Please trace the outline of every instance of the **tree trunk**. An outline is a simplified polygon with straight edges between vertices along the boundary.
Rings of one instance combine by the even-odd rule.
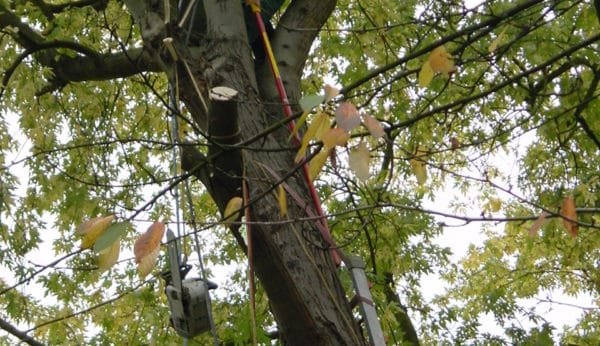
[[[277,175],[287,178],[284,182],[310,205],[309,194],[300,171],[293,160],[295,149],[287,139],[289,133],[285,125],[255,141],[248,142],[283,117],[275,88],[267,66],[257,66],[257,79],[244,24],[241,1],[203,1],[206,25],[195,23],[201,29],[191,47],[185,43],[185,31],[168,25],[164,28],[152,22],[164,15],[159,2],[154,6],[130,0],[128,6],[141,27],[146,47],[168,67],[174,64],[165,49],[161,49],[164,36],[170,33],[178,56],[177,69],[181,99],[186,105],[198,127],[206,136],[210,148],[208,158],[188,147],[184,152],[182,166],[196,174],[205,185],[222,212],[228,200],[234,196],[241,196],[241,176],[244,169],[251,202],[251,222],[260,222],[252,225],[252,239],[256,274],[268,295],[272,312],[278,324],[279,332],[285,344],[356,345],[366,343],[353,316],[326,244],[313,222],[282,222],[274,188],[278,181]],[[311,43],[318,32],[277,29],[273,45],[291,100],[299,100],[301,72]],[[294,0],[282,19],[289,26],[320,28],[335,6],[335,1]],[[225,86],[238,91],[237,107],[220,107],[210,100],[207,90],[219,86]],[[292,200],[288,207],[288,219],[292,220],[307,216],[307,212]],[[243,153],[232,145],[245,140]],[[171,22],[176,22],[177,14],[173,14]],[[167,73],[173,78],[173,69]],[[238,242],[244,242],[238,234]],[[230,109],[225,115],[223,109]]]

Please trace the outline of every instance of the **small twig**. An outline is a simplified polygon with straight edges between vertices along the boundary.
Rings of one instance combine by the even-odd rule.
[[[62,261],[70,257],[80,253],[84,250],[78,249],[77,251],[67,254],[44,266],[37,270],[33,273],[11,286],[4,289],[0,292],[0,296],[13,289],[29,281],[34,277],[49,268],[51,268]]]

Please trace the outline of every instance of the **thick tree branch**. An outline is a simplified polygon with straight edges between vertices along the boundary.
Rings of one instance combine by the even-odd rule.
[[[55,80],[48,86],[44,88],[42,92],[49,92],[61,87],[70,82],[76,82],[90,80],[106,80],[127,77],[143,71],[161,71],[161,66],[148,53],[141,48],[136,48],[123,52],[102,54],[88,47],[72,41],[60,40],[47,40],[23,22],[14,14],[0,4],[0,30],[8,31],[16,42],[26,49],[4,74],[2,86],[6,86],[12,74],[18,65],[28,56],[34,54],[36,59],[41,65],[51,67],[55,75]],[[75,57],[68,57],[63,55],[56,49],[65,48],[83,54]],[[3,87],[0,91],[2,97]]]
[[[128,77],[141,72],[158,72],[162,71],[163,66],[154,60],[147,51],[142,48],[133,48],[127,51],[116,53],[99,54],[93,59],[86,57],[61,57],[58,62],[54,67],[55,73],[68,82],[75,82],[91,80],[105,80]]]
[[[294,101],[298,99],[300,91],[300,81],[310,48],[320,29],[328,19],[336,4],[336,0],[324,0],[320,1],[308,0],[295,0],[289,5],[276,28],[271,44],[290,100]],[[260,83],[261,95],[268,100],[275,100],[279,98],[276,88],[272,81],[271,72],[267,62],[258,71]],[[298,28],[310,28],[313,30],[295,30]]]
[[[54,18],[54,14],[62,12],[67,9],[72,8],[79,8],[83,7],[90,6],[97,10],[101,10],[105,8],[108,3],[108,0],[81,0],[69,2],[58,4],[49,3],[42,0],[33,0],[32,3],[39,8],[46,17],[50,19]]]
[[[387,303],[390,304],[397,305],[397,310],[394,314],[402,332],[403,332],[402,339],[402,345],[419,346],[420,344],[416,330],[406,310],[406,307],[402,304],[399,296],[394,289],[394,279],[392,273],[386,272],[384,275],[384,281],[383,288]]]
[[[24,332],[18,329],[7,321],[3,319],[0,319],[0,328],[18,338],[22,341],[30,345],[39,346],[43,346],[44,344],[38,341]]]

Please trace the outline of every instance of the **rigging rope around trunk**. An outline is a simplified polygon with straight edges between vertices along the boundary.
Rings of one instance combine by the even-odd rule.
[[[253,1],[250,1],[250,6],[256,20],[264,47],[281,101],[285,117],[289,119],[288,124],[289,129],[294,135],[294,142],[296,146],[300,146],[301,141],[295,122],[292,118],[293,114],[279,71],[270,43],[262,17],[260,13],[260,6]],[[340,262],[348,263],[348,260],[344,253],[336,245],[332,237],[323,211],[321,205],[320,199],[313,183],[310,178],[309,172],[309,168],[307,160],[303,158],[302,167],[303,175],[307,184],[313,205],[319,218],[316,222],[320,223],[321,227],[317,227],[330,247],[332,258],[336,266],[339,266]]]
[[[336,246],[334,241],[330,233],[326,219],[323,212],[318,194],[309,176],[308,164],[306,158],[303,158],[302,167],[305,181],[309,189],[312,201],[318,217],[317,221],[317,227],[330,247],[332,258],[337,267],[342,260],[350,272],[356,294],[355,298],[361,301],[361,312],[364,320],[371,344],[378,346],[385,345],[384,338],[380,323],[378,319],[375,306],[373,305],[367,279],[364,270],[364,263],[360,257],[354,255],[350,259],[346,257],[342,250]],[[285,116],[288,120],[288,126],[290,130],[294,135],[295,146],[300,146],[300,137],[296,129],[296,125],[292,117],[293,113],[283,84],[260,11],[259,0],[246,0],[255,17],[262,41],[282,104]]]

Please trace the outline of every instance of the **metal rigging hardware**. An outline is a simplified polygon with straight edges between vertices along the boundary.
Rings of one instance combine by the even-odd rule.
[[[171,315],[170,320],[172,325],[179,335],[185,338],[192,338],[211,329],[210,316],[206,299],[208,290],[217,288],[217,285],[209,280],[204,281],[202,278],[195,278],[185,279],[186,275],[192,266],[180,263],[178,240],[169,228],[167,234],[170,271],[162,274],[163,279],[167,282],[165,290],[171,311]]]

